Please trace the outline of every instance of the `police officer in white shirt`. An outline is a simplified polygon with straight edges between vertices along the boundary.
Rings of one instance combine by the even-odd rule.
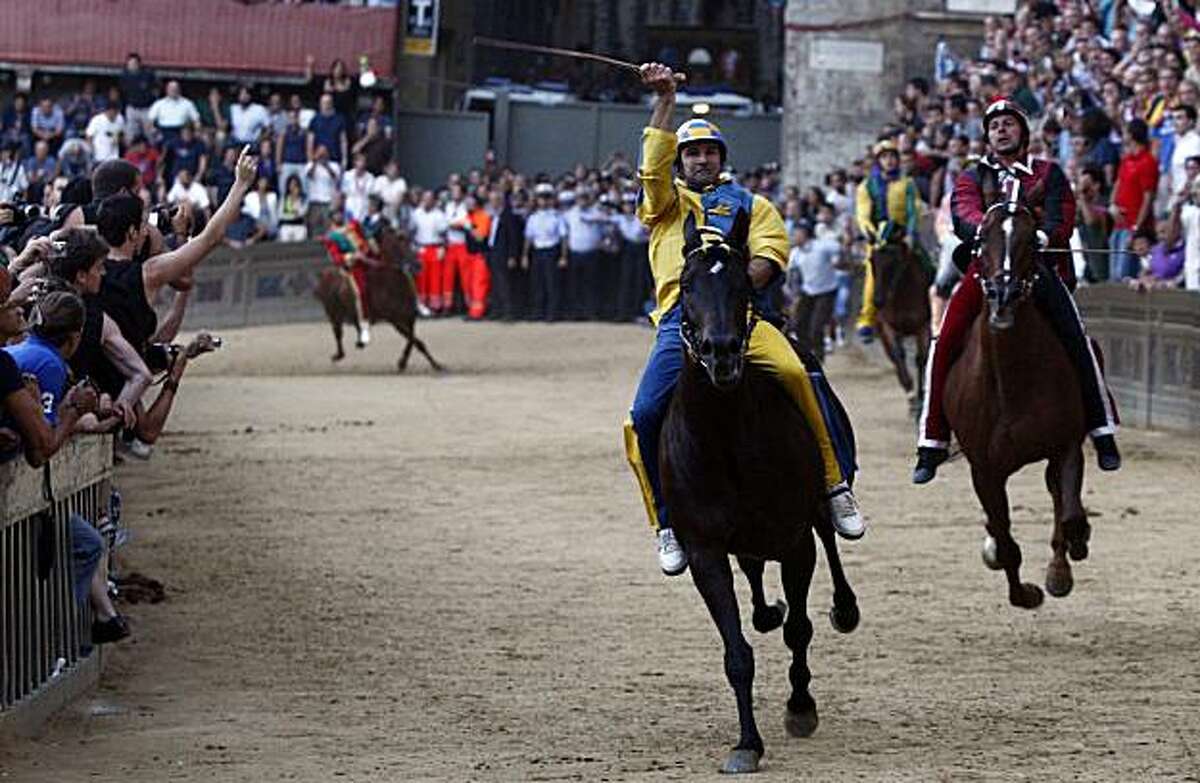
[[[531,272],[531,308],[530,317],[534,320],[555,321],[562,317],[564,285],[568,267],[567,244],[568,229],[565,220],[554,207],[554,189],[549,183],[541,183],[535,187],[536,207],[526,220],[525,231],[525,253]]]
[[[568,231],[567,307],[572,319],[581,320],[596,318],[599,309],[600,287],[598,275],[598,254],[602,237],[602,226],[603,218],[592,205],[590,191],[582,187],[578,192],[564,191],[560,196],[560,203],[567,207],[563,215]]]
[[[636,214],[637,194],[633,192],[625,192],[622,197],[621,213],[615,218],[623,240],[618,282],[616,307],[618,320],[644,319],[645,315],[644,307],[649,295],[651,285],[648,252],[649,231]]]

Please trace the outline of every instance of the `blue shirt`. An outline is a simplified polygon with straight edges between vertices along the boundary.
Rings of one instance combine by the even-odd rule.
[[[294,127],[289,126],[283,133],[281,148],[281,158],[283,163],[303,164],[307,162],[306,149],[306,131],[298,126]]]
[[[330,160],[341,163],[341,136],[347,129],[346,120],[339,114],[325,115],[318,113],[309,121],[308,130],[314,137],[313,152],[320,144],[327,148]]]
[[[552,209],[539,209],[531,214],[525,224],[525,238],[531,242],[534,249],[544,249],[557,248],[567,233],[567,227],[559,213]]]
[[[40,400],[46,421],[53,426],[57,424],[57,409],[66,390],[68,379],[68,365],[54,345],[31,333],[22,343],[2,348],[14,359],[21,373],[35,375],[42,395]]]
[[[205,142],[195,137],[188,142],[179,137],[175,137],[169,144],[168,148],[169,152],[168,159],[169,164],[166,181],[168,189],[174,181],[179,172],[186,169],[193,177],[197,174],[201,157],[207,154],[207,146]]]
[[[566,211],[564,217],[568,230],[568,249],[574,253],[589,253],[598,249],[602,238],[601,224],[601,217],[593,207],[575,207]]]

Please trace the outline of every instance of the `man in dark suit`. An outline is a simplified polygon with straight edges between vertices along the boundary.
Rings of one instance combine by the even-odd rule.
[[[492,282],[492,300],[489,307],[489,316],[510,321],[524,316],[525,302],[528,285],[527,270],[522,270],[523,228],[522,221],[506,201],[505,193],[497,187],[489,192],[488,211],[491,216],[490,232],[487,238],[486,259]]]

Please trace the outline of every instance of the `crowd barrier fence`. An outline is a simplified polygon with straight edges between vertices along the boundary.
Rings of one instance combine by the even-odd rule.
[[[1105,355],[1107,379],[1118,403],[1124,424],[1133,426],[1200,432],[1200,293],[1178,289],[1139,291],[1116,285],[1099,285],[1079,289],[1076,297],[1090,334],[1099,342]]]
[[[69,516],[74,512],[94,523],[107,508],[112,470],[112,436],[83,436],[72,439],[51,459],[47,469],[31,469],[19,458],[0,465],[0,719],[0,735],[35,733],[48,716],[97,684],[101,666],[101,648],[94,646],[86,657],[81,654],[90,633],[91,613],[76,606],[73,592]]]

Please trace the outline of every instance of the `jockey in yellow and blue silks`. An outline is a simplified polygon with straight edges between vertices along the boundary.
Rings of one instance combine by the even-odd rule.
[[[789,245],[782,217],[769,201],[744,189],[723,172],[727,148],[718,127],[703,119],[691,119],[672,132],[676,76],[668,66],[651,63],[641,66],[642,80],[659,94],[649,126],[643,130],[641,165],[638,174],[642,190],[637,214],[650,231],[649,257],[654,280],[657,306],[651,317],[657,328],[655,343],[640,381],[625,429],[625,449],[641,490],[652,528],[657,531],[660,566],[670,576],[685,571],[687,559],[670,526],[659,482],[659,436],[678,377],[684,367],[685,350],[680,332],[679,279],[683,269],[684,219],[692,214],[700,224],[728,231],[739,208],[750,214],[749,246],[750,254],[749,274],[755,289],[760,289],[785,270]],[[751,334],[746,359],[776,377],[804,414],[819,443],[824,462],[835,529],[848,538],[858,538],[866,531],[864,522],[842,473],[810,377],[784,335],[769,323],[761,320]]]
[[[859,184],[856,193],[856,217],[860,230],[867,236],[868,248],[865,263],[865,278],[861,309],[857,323],[859,336],[864,343],[873,340],[876,309],[874,298],[874,279],[871,261],[874,246],[896,236],[902,230],[905,243],[915,250],[918,237],[918,222],[920,215],[920,202],[916,185],[911,178],[902,174],[897,146],[889,141],[881,141],[874,148],[876,163],[869,176]]]

